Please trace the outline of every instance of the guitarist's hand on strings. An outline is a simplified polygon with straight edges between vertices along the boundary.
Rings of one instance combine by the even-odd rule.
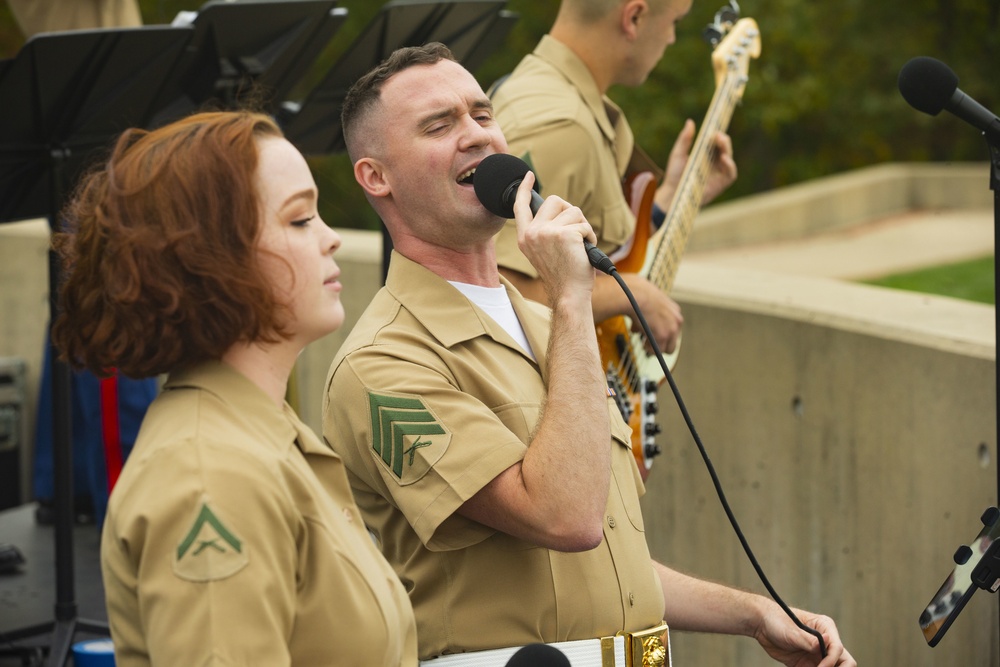
[[[672,148],[668,159],[662,184],[658,187],[654,200],[657,206],[664,211],[669,211],[692,147],[695,137],[695,124],[693,120],[687,119]],[[734,159],[731,137],[721,132],[715,136],[714,153],[710,172],[706,180],[701,205],[707,204],[732,184],[737,179],[737,167]]]
[[[632,292],[650,327],[659,349],[668,355],[675,350],[680,336],[683,319],[680,306],[655,285],[643,276],[633,273],[620,274]],[[615,316],[624,315],[630,317],[633,332],[642,334],[641,325],[632,308],[619,285],[611,277],[598,274],[594,287],[594,321],[598,323]],[[651,346],[647,346],[647,351],[652,353]]]

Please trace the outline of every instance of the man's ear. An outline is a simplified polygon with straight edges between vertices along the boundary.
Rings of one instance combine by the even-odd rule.
[[[634,40],[638,37],[639,26],[641,22],[645,20],[650,10],[646,0],[629,0],[621,7],[620,20],[620,28],[625,35],[630,40]]]
[[[389,195],[391,190],[382,164],[376,158],[366,157],[356,161],[353,168],[356,180],[370,197],[384,197]]]

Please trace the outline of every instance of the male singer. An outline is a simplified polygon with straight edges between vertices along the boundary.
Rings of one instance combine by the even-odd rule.
[[[496,270],[493,236],[505,222],[482,207],[471,186],[482,158],[508,149],[490,102],[474,78],[439,44],[399,50],[353,85],[344,103],[343,124],[356,179],[391,234],[394,246],[385,287],[375,297],[333,361],[324,402],[324,435],[345,461],[358,506],[410,595],[417,619],[421,659],[475,651],[475,665],[503,665],[509,653],[497,650],[541,641],[600,660],[603,637],[613,646],[616,633],[656,630],[664,618],[675,628],[749,635],[785,665],[855,665],[831,619],[802,611],[799,617],[823,634],[829,653],[821,660],[816,638],[798,629],[771,600],[686,576],[649,559],[638,498],[643,489],[629,443],[629,433],[607,391],[599,363],[591,310],[594,275],[581,243],[596,237],[578,208],[550,196],[532,220],[529,204],[530,173],[520,187],[515,212],[522,249],[541,275],[553,308],[526,301]],[[447,667],[447,657],[427,663]]]

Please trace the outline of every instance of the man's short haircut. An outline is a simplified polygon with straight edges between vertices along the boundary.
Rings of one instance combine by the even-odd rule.
[[[561,10],[565,11],[577,21],[583,24],[593,24],[603,19],[611,12],[622,6],[625,0],[562,0]],[[674,0],[646,0],[652,12],[657,13]]]
[[[587,24],[595,23],[605,17],[608,13],[622,4],[623,0],[563,0],[563,9],[565,10],[580,23]]]
[[[401,48],[396,50],[387,58],[356,81],[347,93],[342,110],[341,119],[346,144],[352,160],[358,159],[356,152],[366,132],[365,121],[379,104],[382,87],[392,76],[413,66],[432,65],[442,60],[457,61],[448,47],[438,42],[433,42],[422,46]]]
[[[63,261],[65,280],[60,292],[61,313],[56,320],[52,337],[69,363],[103,375],[116,368],[129,377],[149,377],[220,357],[237,341],[274,341],[284,335],[285,308],[260,269],[258,244],[262,222],[262,207],[257,180],[260,138],[283,136],[271,118],[251,112],[219,112],[194,115],[152,131],[128,129],[117,141],[108,160],[95,166],[81,181],[63,215],[66,229],[53,239]]]

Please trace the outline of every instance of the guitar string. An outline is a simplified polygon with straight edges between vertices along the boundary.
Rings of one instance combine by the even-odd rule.
[[[732,89],[734,82],[732,76],[728,76],[720,90],[719,99],[725,99],[727,103],[724,109],[715,104],[704,124],[713,129],[707,132],[703,131],[698,138],[694,151],[701,151],[704,145],[724,123],[727,110],[730,119],[735,102],[736,92]],[[631,332],[629,344],[625,354],[619,355],[619,362],[617,370],[619,377],[625,378],[629,387],[641,391],[639,375],[640,371],[639,362],[645,345],[640,334]],[[654,275],[654,283],[661,280],[665,270],[662,260],[664,246],[674,246],[669,241],[676,230],[664,229],[665,237],[668,243],[658,245],[650,270]],[[696,172],[699,179],[704,183],[707,168],[711,161],[710,159],[695,165],[695,169],[687,172],[679,187],[681,194],[692,187],[691,172]],[[684,197],[688,210],[692,206],[690,197]],[[709,148],[709,156],[713,158],[714,148]],[[674,250],[675,262],[679,259]]]
[[[715,104],[704,124],[714,129],[709,132],[703,131],[698,138],[694,151],[699,151],[731,117],[735,104],[738,100],[738,91],[733,88],[739,81],[739,77],[733,77],[730,73],[720,89],[719,97],[727,102],[724,109]],[[639,375],[641,370],[639,366],[640,356],[644,348],[644,342],[641,335],[633,332],[630,336],[630,344],[626,350],[626,354],[620,354],[617,370],[618,376],[626,379],[629,388],[635,387],[637,391],[641,391]],[[653,283],[659,284],[668,268],[663,261],[664,248],[668,247],[674,254],[675,263],[679,261],[676,250],[670,240],[676,231],[665,227],[664,231],[666,242],[658,245],[651,266],[650,273],[654,275]],[[679,186],[680,194],[693,187],[691,177],[693,171],[703,183],[707,179],[706,174],[716,149],[712,146],[709,150],[709,159],[700,163],[687,173]],[[686,208],[692,207],[691,198],[685,196]]]

